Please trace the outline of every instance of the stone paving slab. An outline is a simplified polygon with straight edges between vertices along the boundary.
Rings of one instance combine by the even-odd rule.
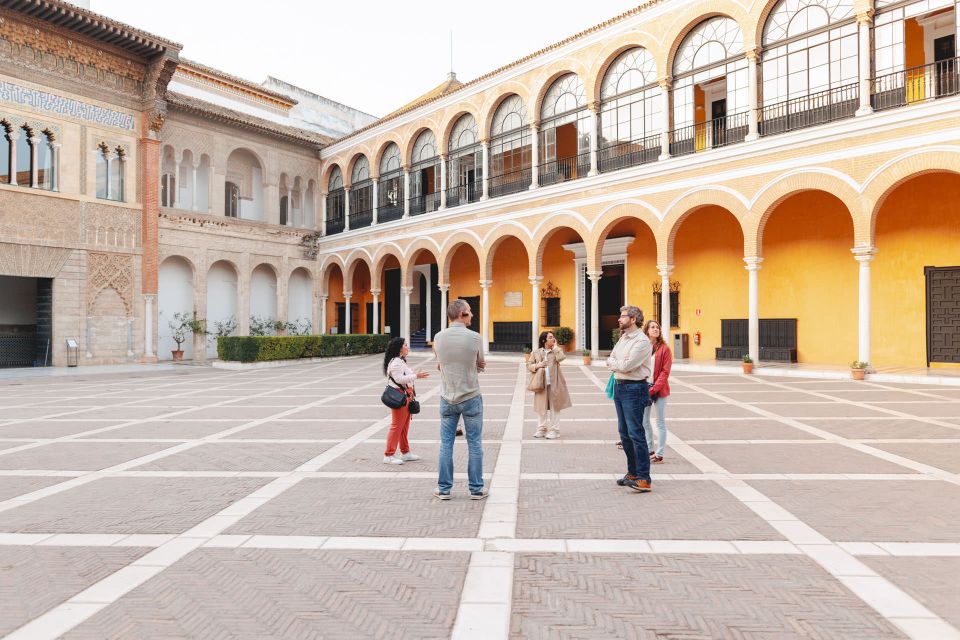
[[[187,450],[132,469],[138,471],[291,471],[330,448],[333,444],[319,443],[205,443]]]
[[[331,640],[449,638],[468,564],[468,554],[402,552],[351,552],[243,549],[203,549],[194,552],[64,636],[69,639],[140,638],[228,638],[243,640],[324,638]]]
[[[421,460],[400,465],[384,464],[383,460],[385,443],[366,443],[358,445],[348,453],[324,467],[323,471],[350,471],[395,473],[400,472],[425,472],[438,473],[439,444],[423,444],[411,443],[411,452],[421,456]],[[460,437],[455,440],[453,457],[455,472],[465,473],[467,468],[468,450],[465,438]],[[484,453],[484,473],[492,473],[500,448],[498,444],[485,443],[483,447]]]
[[[842,437],[854,439],[875,438],[960,438],[960,428],[954,429],[946,427],[903,418],[884,419],[857,418],[846,420],[813,420],[800,418],[799,422]]]
[[[11,438],[58,438],[77,434],[101,428],[122,424],[126,421],[99,420],[82,422],[73,421],[68,418],[60,420],[32,421],[28,422],[0,425],[0,437]]]
[[[522,445],[521,469],[522,473],[598,473],[623,474],[625,470],[625,453],[614,444],[585,444],[545,440]],[[664,453],[664,464],[653,465],[652,474],[667,473],[696,474],[700,472],[695,466],[688,462],[668,446]]]
[[[273,407],[260,408],[256,407],[241,407],[226,405],[225,406],[202,408],[178,414],[176,417],[180,419],[193,419],[201,421],[207,419],[235,419],[249,421],[265,418],[272,416],[283,411],[283,408]]]
[[[811,440],[820,439],[816,435],[808,433],[802,430],[772,419],[750,420],[738,420],[734,419],[724,420],[696,421],[671,421],[671,406],[667,407],[667,427],[669,433],[674,433],[683,440],[747,440],[792,439],[807,439]]]
[[[171,421],[167,420],[135,424],[106,432],[85,437],[84,439],[108,438],[113,439],[148,439],[152,438],[167,439],[194,439],[201,438],[242,425],[246,422],[242,420],[208,421],[178,421]]]
[[[0,635],[5,635],[142,556],[148,549],[129,547],[111,548],[55,547],[8,546],[0,548]]]
[[[652,493],[640,494],[616,485],[614,477],[607,481],[579,480],[521,480],[517,536],[525,538],[582,538],[702,540],[706,539],[767,540],[783,540],[782,535],[775,530],[727,492],[712,482],[698,481],[657,481],[654,473]]]
[[[0,512],[0,532],[41,533],[181,533],[265,484],[269,480],[256,478],[125,478],[100,479],[4,512]]]
[[[147,443],[141,442],[119,443],[105,443],[89,442],[59,442],[0,456],[0,469],[58,470],[71,471],[94,471],[103,469],[175,446],[171,443]]]
[[[763,405],[764,410],[779,416],[796,418],[811,417],[884,417],[890,414],[865,406],[825,401],[819,403],[803,403],[778,405]]]
[[[753,638],[787,639],[820,638],[875,640],[905,637],[900,632],[807,558],[792,556],[749,556],[549,554],[517,554],[510,638],[518,640],[555,638],[730,639]]]
[[[0,501],[2,501],[29,493],[64,481],[67,478],[51,476],[0,476]]]
[[[931,610],[955,626],[960,627],[960,558],[952,557],[864,557],[860,560],[898,586]]]
[[[411,424],[411,433],[421,439],[440,439],[440,419],[437,412],[424,410]],[[484,441],[499,439],[503,436],[506,424],[505,419],[492,419],[485,416],[483,423],[483,432],[482,437]],[[383,431],[377,434],[386,437],[386,426]],[[463,427],[462,420],[459,424]]]
[[[841,445],[821,441],[808,444],[769,444],[761,443],[739,444],[697,444],[693,447],[732,473],[914,473],[912,469],[862,453]]]
[[[960,443],[933,443],[905,444],[878,444],[870,445],[883,450],[954,473],[960,474]],[[956,435],[960,439],[960,432]]]
[[[369,425],[369,421],[347,419],[343,422],[327,422],[319,419],[303,420],[285,420],[281,419],[268,422],[244,429],[233,436],[237,438],[266,439],[345,439],[352,436]]]
[[[794,482],[785,480],[752,480],[747,483],[763,493],[828,538],[837,541],[939,542],[960,542],[960,486],[940,481],[851,480],[840,481],[816,480]]]
[[[257,534],[280,535],[457,537],[473,537],[477,535],[484,502],[469,500],[465,480],[455,480],[452,500],[440,502],[431,496],[437,485],[435,479],[392,478],[385,475],[383,480],[371,478],[327,478],[303,480],[228,529],[226,534]]]
[[[741,402],[763,406],[772,403],[823,402],[824,398],[800,391],[792,391],[772,389],[770,390],[759,390],[752,389],[744,391],[728,392],[722,394],[726,397]]]
[[[183,407],[151,406],[132,407],[114,406],[100,407],[102,408],[93,409],[72,413],[70,417],[77,419],[118,420],[137,420],[155,417],[175,411],[181,411]]]
[[[955,418],[960,417],[960,402],[944,402],[938,403],[918,398],[917,401],[909,402],[873,402],[872,406],[920,417],[948,417]]]

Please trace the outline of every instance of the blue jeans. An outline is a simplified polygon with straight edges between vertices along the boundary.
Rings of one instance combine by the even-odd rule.
[[[482,396],[478,396],[457,404],[452,404],[441,398],[440,403],[440,436],[441,440],[438,464],[439,471],[438,488],[441,493],[449,493],[452,489],[454,472],[453,459],[453,447],[456,435],[457,425],[462,415],[468,447],[468,484],[471,494],[483,490],[483,452],[482,448],[483,404]]]
[[[643,417],[645,409],[650,403],[648,382],[640,381],[614,385],[614,403],[617,411],[619,435],[627,461],[627,474],[642,480],[650,481],[650,467],[649,452],[643,426]]]
[[[654,451],[654,446],[653,431],[651,423],[651,416],[654,406],[656,407],[656,423],[658,435],[657,439],[656,454],[662,458],[667,437],[667,431],[665,421],[665,414],[667,401],[667,397],[659,397],[645,408],[643,416],[643,425],[646,437],[647,446],[650,451]]]

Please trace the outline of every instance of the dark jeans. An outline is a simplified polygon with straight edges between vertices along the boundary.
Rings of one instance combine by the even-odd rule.
[[[643,415],[645,409],[650,403],[648,382],[640,381],[614,385],[614,401],[618,418],[618,427],[621,441],[627,460],[627,474],[642,480],[650,481],[650,467],[649,452],[643,426]]]

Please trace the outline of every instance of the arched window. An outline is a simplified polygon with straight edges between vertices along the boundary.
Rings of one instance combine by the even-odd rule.
[[[531,134],[527,119],[526,108],[520,96],[513,94],[503,101],[494,114],[491,130],[490,156],[490,196],[494,197],[522,191],[530,187],[531,179]]]
[[[48,131],[42,131],[34,143],[34,150],[37,155],[36,167],[37,165],[36,187],[48,190],[54,190],[56,186],[55,166],[54,143],[52,134]]]
[[[541,108],[541,121],[539,135],[538,181],[541,186],[588,175],[590,166],[590,148],[589,113],[586,107],[585,91],[582,81],[576,73],[568,73],[554,81],[546,93]]]
[[[109,199],[109,163],[111,152],[105,143],[101,143],[98,147],[96,155],[96,198]]]
[[[957,38],[960,33],[960,0],[916,0],[909,2],[886,0],[876,0],[873,32],[875,72],[872,97],[874,109],[880,110],[960,93],[960,61],[957,57]]]
[[[693,29],[684,39],[676,55],[673,70],[674,129],[671,134],[670,155],[681,155],[742,141],[747,133],[749,110],[747,62],[743,52],[743,39],[739,25],[729,17],[717,16],[706,20]]]
[[[230,217],[237,218],[239,214],[240,202],[240,191],[239,186],[235,183],[227,181],[225,185],[225,216]],[[168,192],[172,199],[172,189]],[[172,174],[169,178],[173,179]]]
[[[472,114],[464,114],[457,120],[450,134],[448,143],[447,178],[448,182],[446,200],[447,207],[454,207],[460,204],[477,200],[481,194],[482,176],[482,147],[479,141],[479,135],[476,122]]]
[[[176,177],[171,173],[164,173],[161,179],[161,205],[167,207],[174,207],[174,195],[176,187]]]
[[[432,131],[428,129],[421,132],[415,141],[411,158],[410,215],[415,215],[433,211],[439,208],[440,200],[440,169],[435,137]]]
[[[15,165],[16,179],[16,183],[21,186],[34,186],[31,169],[32,165],[33,141],[33,131],[29,128],[24,126],[19,128],[16,144],[16,161]]]
[[[0,184],[9,184],[11,174],[10,157],[13,146],[10,139],[12,128],[7,121],[0,121]]]
[[[663,113],[661,109],[662,93],[657,83],[655,60],[646,48],[638,47],[626,51],[619,55],[609,67],[602,81],[601,88],[599,170],[603,172],[654,161],[658,158],[662,148]]]
[[[762,110],[760,118],[760,134],[766,135],[814,125],[844,117],[853,116],[858,105],[858,31],[854,15],[853,0],[779,0],[764,24],[762,59]]]
[[[108,196],[109,199],[117,201],[124,201],[125,197],[125,178],[126,154],[123,148],[118,146],[114,151],[110,160],[110,186]]]
[[[328,182],[328,192],[326,206],[326,234],[328,235],[342,232],[345,228],[344,209],[344,187],[342,173],[340,167],[335,165],[330,174]]]
[[[372,222],[373,203],[372,198],[372,183],[369,162],[366,156],[362,155],[355,162],[351,176],[350,199],[350,230],[369,226]]]
[[[289,198],[285,195],[280,198],[280,219],[279,224],[286,227],[289,223]]]
[[[401,153],[397,144],[391,142],[384,151],[380,161],[380,177],[378,187],[378,222],[386,222],[396,220],[402,217],[404,208],[404,188],[402,170]]]

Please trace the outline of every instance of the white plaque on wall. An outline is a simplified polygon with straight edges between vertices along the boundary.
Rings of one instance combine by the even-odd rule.
[[[508,291],[504,293],[504,307],[523,307],[522,298],[522,292],[516,291]]]

